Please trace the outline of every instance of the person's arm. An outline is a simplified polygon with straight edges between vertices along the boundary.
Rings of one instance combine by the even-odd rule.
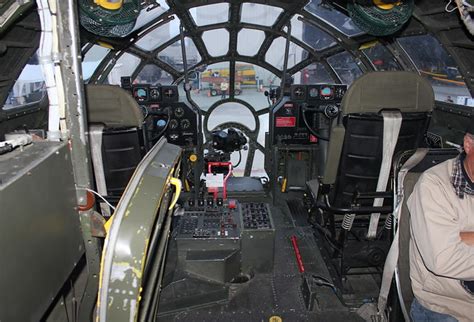
[[[459,279],[470,280],[474,280],[474,247],[469,246],[461,240],[460,234],[459,221],[453,209],[448,196],[453,194],[443,190],[444,189],[438,178],[433,176],[424,174],[416,185],[414,190],[408,201],[408,207],[411,214],[412,236],[424,262],[428,270],[437,275]]]
[[[463,242],[468,245],[473,246],[474,246],[474,231],[467,231],[465,232],[460,232],[460,237],[462,241]]]

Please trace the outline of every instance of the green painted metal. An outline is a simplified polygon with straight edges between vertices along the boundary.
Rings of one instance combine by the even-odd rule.
[[[7,154],[0,156],[0,238],[1,252],[0,285],[0,321],[39,321],[54,301],[80,260],[84,253],[84,247],[76,205],[75,190],[69,147],[66,143],[44,142],[35,142],[30,145]]]
[[[169,189],[169,179],[173,173],[179,161],[181,154],[181,148],[167,143],[164,138],[155,145],[138,166],[117,207],[110,230],[105,242],[102,263],[102,271],[99,289],[98,310],[98,321],[136,321],[138,317],[138,311],[147,256],[150,240],[156,224],[162,224],[163,220],[158,220],[159,209]],[[169,196],[165,199],[169,201]]]

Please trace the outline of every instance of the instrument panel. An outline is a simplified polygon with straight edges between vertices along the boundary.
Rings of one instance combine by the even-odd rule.
[[[197,115],[188,104],[179,101],[179,94],[178,87],[173,85],[161,86],[156,86],[148,84],[134,84],[129,87],[133,97],[142,108],[145,118],[145,123],[149,140],[152,144],[158,140],[162,135],[165,135],[169,143],[175,144],[183,147],[196,146],[198,137],[197,130]]]
[[[312,84],[310,85],[291,85],[290,97],[285,97],[273,110],[273,133],[272,138],[273,144],[294,145],[308,145],[315,144],[319,141],[309,130],[304,121],[302,108],[303,104],[324,112],[317,113],[308,111],[305,116],[308,123],[314,129],[329,129],[329,119],[334,116],[328,113],[339,111],[341,101],[347,90],[347,86],[338,84]]]

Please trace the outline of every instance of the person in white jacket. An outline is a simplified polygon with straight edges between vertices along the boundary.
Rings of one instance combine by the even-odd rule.
[[[474,321],[474,164],[474,120],[472,120],[466,132],[463,142],[464,151],[457,158],[446,161],[431,168],[421,175],[407,203],[411,216],[410,270],[413,292],[415,296],[411,309],[411,317],[414,322],[425,321]]]

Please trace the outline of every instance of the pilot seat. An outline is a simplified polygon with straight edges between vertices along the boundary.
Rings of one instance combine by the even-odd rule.
[[[315,202],[316,211],[312,217],[313,224],[322,234],[320,240],[324,250],[332,260],[333,266],[339,278],[351,274],[380,273],[390,244],[392,201],[392,159],[395,154],[423,146],[434,103],[434,94],[429,82],[417,74],[410,72],[396,71],[392,72],[374,72],[363,75],[352,84],[342,100],[340,116],[332,127],[328,147],[328,154],[322,176],[307,183]]]

